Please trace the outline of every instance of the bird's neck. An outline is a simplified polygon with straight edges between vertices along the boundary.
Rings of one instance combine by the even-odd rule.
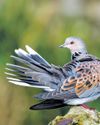
[[[73,51],[72,54],[72,60],[78,60],[84,58],[86,58],[88,55],[88,53],[85,49],[84,51],[80,50],[78,51]]]

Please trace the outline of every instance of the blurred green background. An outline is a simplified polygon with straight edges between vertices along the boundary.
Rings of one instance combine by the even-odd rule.
[[[69,50],[59,49],[58,46],[63,43],[66,37],[71,36],[77,36],[82,38],[86,43],[89,52],[99,57],[100,57],[100,0],[16,0],[0,0],[0,125],[45,125],[57,115],[64,114],[67,110],[67,108],[61,109],[42,111],[30,111],[28,107],[37,102],[37,100],[32,98],[32,96],[42,90],[39,89],[21,87],[8,83],[4,74],[6,65],[5,67],[6,62],[11,62],[10,55],[14,53],[14,49],[20,47],[24,49],[25,45],[28,44],[41,55],[50,63],[63,66],[67,62],[70,60],[70,54]],[[88,104],[100,110],[100,100],[96,101]]]

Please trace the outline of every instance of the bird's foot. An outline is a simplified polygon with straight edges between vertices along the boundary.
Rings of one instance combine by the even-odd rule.
[[[95,108],[90,108],[89,106],[85,104],[81,104],[80,106],[86,109],[91,110],[95,110]]]

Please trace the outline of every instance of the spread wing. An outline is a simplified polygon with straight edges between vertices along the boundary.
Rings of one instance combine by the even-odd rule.
[[[94,96],[98,93],[100,93],[100,89],[98,89],[100,85],[100,61],[99,61],[95,60],[97,61],[83,62],[79,62],[79,64],[78,65],[72,64],[69,66],[67,66],[67,72],[69,67],[70,71],[69,69],[69,75],[58,88],[60,88],[52,92],[48,93],[46,93],[38,95],[39,98],[39,96],[45,99],[52,99],[50,98],[58,99],[62,99],[66,100],[71,99],[84,98],[88,98],[90,96]]]
[[[64,91],[68,91],[74,88],[75,90],[76,95],[79,97],[87,97],[92,95],[96,93],[95,90],[97,90],[96,88],[99,86],[100,82],[100,70],[99,72],[100,68],[100,62],[98,61],[91,61],[89,62],[84,62],[80,64],[80,65],[75,68],[75,75],[70,77],[64,81],[61,87],[62,90]]]

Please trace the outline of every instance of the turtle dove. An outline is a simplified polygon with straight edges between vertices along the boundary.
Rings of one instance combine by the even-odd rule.
[[[44,90],[45,91],[33,97],[43,100],[41,102],[30,107],[30,109],[36,110],[43,109],[50,109],[62,107],[68,105],[79,105],[95,100],[100,97],[100,60],[94,56],[89,54],[88,53],[85,46],[84,42],[79,38],[74,37],[70,37],[66,39],[64,44],[59,47],[64,48],[69,48],[71,52],[72,58],[71,62],[70,62],[62,67],[59,67],[52,64],[50,64],[36,52],[26,45],[26,48],[27,52],[21,49],[19,49],[15,50],[16,55],[14,56],[10,56],[14,59],[15,63],[16,64],[7,64],[7,70],[6,74],[8,75],[7,79],[12,83],[14,84],[23,86],[40,88]]]

